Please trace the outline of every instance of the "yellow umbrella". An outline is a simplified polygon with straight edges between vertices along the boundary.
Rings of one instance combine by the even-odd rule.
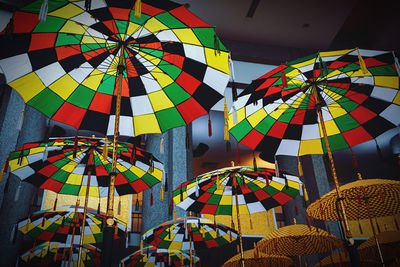
[[[299,256],[299,262],[301,263],[300,256],[327,252],[328,252],[344,246],[342,240],[323,230],[315,227],[301,224],[295,224],[280,228],[272,232],[257,243],[257,248],[261,251],[268,254],[275,254],[289,256]]]
[[[400,257],[400,231],[387,231],[379,233],[376,237],[379,242],[380,249],[385,260],[385,262],[392,261]],[[379,259],[380,255],[374,238],[371,238],[361,244],[358,248],[359,255],[361,260],[372,260]]]
[[[350,220],[369,219],[371,216],[376,217],[395,215],[400,213],[400,181],[389,180],[385,179],[362,179],[340,186],[343,199],[343,204],[345,205],[347,218]],[[336,209],[337,195],[336,190],[331,191],[319,199],[308,206],[307,211],[308,215],[316,219],[331,221],[338,221],[339,219]]]
[[[324,258],[314,265],[314,267],[338,267],[336,266],[345,267],[352,267],[352,264],[348,253],[344,251],[341,251],[341,252],[330,255]],[[377,266],[381,266],[380,262],[368,260],[361,260],[362,266],[370,266],[372,267]]]
[[[344,185],[340,187],[342,202],[346,210],[347,219],[352,220],[369,219],[377,248],[382,264],[384,264],[384,260],[376,234],[375,228],[372,221],[372,218],[376,217],[396,215],[400,213],[400,181],[389,180],[385,179],[369,179],[365,180],[360,178],[359,180]],[[340,220],[337,210],[337,204],[338,198],[336,190],[331,191],[319,199],[308,206],[307,210],[306,210],[309,216],[321,220],[336,221]]]
[[[290,258],[285,256],[279,255],[271,255],[263,253],[258,254],[254,249],[244,251],[244,261],[246,267],[270,266],[283,267],[294,265],[294,261]],[[224,263],[222,267],[241,267],[241,254],[239,253],[234,256]]]

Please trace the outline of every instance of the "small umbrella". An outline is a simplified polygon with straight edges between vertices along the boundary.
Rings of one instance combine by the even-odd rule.
[[[375,236],[379,242],[379,249],[377,246],[374,238],[371,238],[361,244],[357,249],[361,260],[373,260],[380,259],[380,250],[385,261],[386,264],[396,259],[400,260],[399,256],[400,254],[400,231],[386,231],[380,233]]]
[[[68,256],[67,256],[70,252],[70,247],[66,246],[66,244],[55,242],[45,242],[27,251],[20,257],[27,265],[32,266],[67,266],[65,262],[68,262]],[[100,266],[100,262],[101,250],[93,245],[87,244],[83,244],[83,266]],[[75,245],[72,251],[72,260],[73,266],[77,266],[78,254],[78,249]]]
[[[238,220],[239,239],[241,252],[243,252],[240,223],[240,214],[249,214],[266,211],[274,207],[284,204],[295,197],[299,192],[301,184],[299,178],[288,174],[283,174],[283,178],[275,176],[275,170],[267,168],[260,168],[238,166],[235,166],[208,172],[180,185],[173,193],[173,198],[178,207],[199,213],[208,214],[237,216]]]
[[[189,250],[191,255],[193,247],[195,250],[223,246],[237,239],[237,234],[235,230],[230,228],[229,227],[219,223],[213,222],[207,219],[198,217],[188,217],[186,218],[178,218],[175,220],[166,222],[155,227],[143,234],[143,241],[158,248],[163,248],[173,250]]]
[[[157,266],[157,262],[161,263],[163,263],[167,266],[182,266],[190,264],[190,258],[189,251],[181,250],[173,250],[157,248],[153,246],[149,246],[135,252],[121,260],[122,266],[128,267],[132,266],[141,267],[150,267]],[[194,263],[199,262],[199,257],[195,256],[191,256]]]
[[[52,137],[48,142],[26,143],[20,148],[10,153],[9,160],[9,166],[12,173],[20,177],[22,181],[31,183],[37,187],[53,191],[57,193],[80,196],[85,196],[88,182],[90,186],[89,196],[100,197],[107,196],[112,164],[113,143],[105,139],[93,137]],[[116,177],[116,194],[121,195],[138,193],[153,186],[161,181],[163,166],[151,153],[126,142],[118,142],[117,146]],[[88,172],[97,179],[89,179]],[[89,161],[91,154],[93,159]]]
[[[68,206],[64,206],[56,209],[43,210],[33,213],[27,217],[19,221],[18,226],[18,230],[36,240],[43,241],[49,241],[75,244],[79,244],[79,236],[84,234],[84,244],[90,244],[102,242],[103,236],[102,230],[105,225],[106,215],[93,209],[87,208],[84,232],[81,228],[84,220],[83,216],[84,212],[83,207]],[[116,218],[114,220],[114,224],[117,229],[114,236],[115,238],[124,237],[126,232],[127,227],[125,223]]]
[[[295,224],[280,228],[267,235],[257,243],[256,248],[265,253],[270,254],[290,256],[298,256],[314,254],[332,251],[343,246],[343,242],[338,238],[331,234],[321,229],[316,228],[316,227],[299,224]]]
[[[365,50],[356,48],[336,51],[320,52],[282,65],[253,81],[240,95],[229,118],[229,131],[239,143],[254,149],[261,150],[265,154],[298,156],[310,154],[322,154],[327,153],[330,162],[334,183],[340,199],[339,183],[333,159],[332,151],[349,148],[378,137],[388,130],[395,128],[400,124],[400,107],[397,97],[399,90],[399,67],[394,52]],[[351,238],[351,235],[344,206],[339,200],[346,238]],[[239,121],[236,125],[234,117]]]
[[[372,218],[376,217],[396,215],[400,213],[400,182],[398,181],[382,179],[361,179],[344,185],[339,188],[342,194],[341,199],[346,211],[347,218],[354,220],[365,219],[369,219],[370,223],[378,250],[380,251],[380,246],[377,238],[375,228],[372,221]],[[337,209],[338,195],[335,189],[309,205],[306,211],[313,218],[324,220],[338,220],[340,219],[336,211]],[[383,264],[384,260],[382,253],[380,252],[381,261]]]
[[[257,267],[261,266],[270,267],[275,267],[273,266],[281,267],[292,266],[295,262],[290,258],[285,256],[279,255],[270,255],[262,253],[259,254],[252,249],[244,251],[244,262],[247,267]],[[221,267],[237,267],[241,266],[240,259],[241,261],[241,255],[237,254],[224,263]]]

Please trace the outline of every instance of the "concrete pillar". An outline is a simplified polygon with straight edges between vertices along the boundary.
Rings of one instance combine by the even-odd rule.
[[[11,236],[13,231],[18,220],[26,216],[31,212],[32,201],[34,194],[39,190],[32,185],[21,181],[17,176],[11,174],[5,176],[3,181],[0,185],[0,197],[1,201],[0,216],[0,266],[14,266],[18,255],[18,251],[22,238],[22,234],[18,233],[13,244]],[[0,133],[0,163],[2,167],[9,153],[19,147],[28,142],[41,141],[45,132],[47,120],[45,116],[36,110],[28,106],[25,107],[25,113],[21,131],[18,130],[18,125],[21,113],[25,105],[21,97],[13,90],[7,87],[8,92],[4,95],[2,104],[1,117],[2,121]]]
[[[164,193],[164,200],[160,201],[160,194],[161,182],[152,188],[143,192],[143,212],[142,233],[160,224],[173,219],[173,215],[168,214],[173,190],[177,188],[182,183],[192,178],[193,172],[193,166],[191,134],[191,125],[172,129],[163,134],[164,152],[162,155],[160,152],[160,148],[161,134],[156,134],[148,135],[146,143],[146,150],[150,152],[164,164],[164,179],[167,177],[168,191]],[[182,217],[185,215],[185,211],[179,208],[177,210],[177,217]],[[153,206],[150,205],[151,191],[153,192]],[[188,134],[188,143],[189,147],[187,149],[187,132]]]

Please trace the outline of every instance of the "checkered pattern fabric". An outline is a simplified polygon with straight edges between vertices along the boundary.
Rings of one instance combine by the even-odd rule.
[[[316,110],[318,105],[314,96],[314,88],[316,88],[330,145],[332,151],[348,148],[364,142],[372,140],[390,129],[397,127],[400,123],[399,69],[392,52],[357,49],[350,49],[337,51],[321,52],[281,65],[270,72],[254,80],[240,95],[229,115],[229,130],[238,142],[255,150],[263,151],[264,154],[298,156],[309,154],[321,154],[326,153],[322,132],[321,123]],[[365,63],[364,72],[362,67]]]
[[[88,162],[90,153],[93,153],[94,161],[94,167],[92,170],[89,192],[89,196],[98,197],[104,197],[108,196],[109,176],[112,166],[112,153],[113,143],[107,140],[88,138],[79,138],[75,141],[74,137],[68,138],[55,138],[46,143],[27,143],[17,150],[10,153],[9,160],[9,165],[11,172],[21,178],[22,181],[28,182],[38,187],[56,192],[62,194],[85,196],[88,177]],[[161,181],[163,169],[163,165],[148,152],[131,144],[122,142],[118,142],[117,147],[117,154],[115,186],[116,195],[134,194],[149,188]],[[107,147],[103,144],[107,141]]]
[[[178,218],[177,221],[170,221],[157,226],[149,230],[143,234],[143,241],[158,248],[163,248],[173,250],[190,250],[189,234],[191,236],[192,244],[192,249],[196,250],[199,249],[203,249],[225,245],[237,239],[237,235],[236,231],[222,224],[213,222],[204,218],[189,217],[187,218]]]
[[[70,245],[62,243],[56,242],[45,242],[27,251],[19,257],[30,266],[68,266],[69,254],[71,251]],[[88,244],[84,244],[82,248],[82,260],[83,266],[100,266],[101,250],[92,245]],[[72,266],[78,266],[78,246],[74,246],[72,252],[71,260]]]
[[[267,168],[259,168],[255,169],[251,167],[238,166],[220,169],[203,174],[189,181],[182,184],[173,191],[173,199],[177,206],[184,209],[204,214],[227,215],[236,216],[235,185],[237,189],[239,208],[240,214],[251,214],[259,212],[263,212],[277,206],[282,205],[291,200],[299,193],[299,188],[301,185],[299,178],[288,174],[283,174],[284,178],[275,176],[275,170]]]
[[[190,264],[190,252],[181,250],[171,250],[158,248],[150,246],[135,252],[121,260],[121,263],[126,267],[152,267],[159,266],[159,264],[163,263],[167,266],[176,266],[174,267],[182,266],[186,266]],[[199,257],[192,255],[192,263],[194,264],[199,261]]]
[[[343,246],[343,242],[338,238],[321,229],[311,226],[296,224],[283,227],[276,230],[269,234],[257,243],[257,247],[263,252],[269,254],[277,255],[294,256],[315,254],[319,253],[332,251]]]
[[[84,244],[89,244],[100,243],[103,239],[103,235],[102,231],[105,226],[106,215],[103,213],[97,213],[97,211],[92,209],[87,208],[85,227],[84,231],[82,231],[83,213],[83,207],[78,207],[75,214],[75,206],[63,206],[65,207],[60,207],[55,210],[43,210],[33,213],[29,216],[19,221],[18,226],[18,230],[24,234],[29,236],[35,240],[44,241],[50,241],[71,244],[72,238],[75,245],[80,243],[80,235],[84,233]],[[127,224],[114,217],[114,228],[118,226],[117,234],[113,236],[116,238],[125,237],[127,230]]]
[[[114,126],[116,105],[117,83],[122,82],[122,92],[119,134],[127,136],[136,136],[147,133],[160,133],[172,128],[188,124],[198,117],[206,114],[222,97],[229,79],[229,52],[216,35],[215,29],[197,17],[182,5],[166,0],[142,0],[142,13],[140,19],[135,18],[134,1],[94,1],[89,11],[85,11],[85,1],[67,0],[49,1],[46,22],[40,22],[37,17],[43,0],[37,0],[14,13],[12,39],[3,32],[1,37],[0,66],[4,73],[8,84],[20,94],[25,102],[53,120],[67,124],[79,129],[93,130],[102,133],[114,134]],[[118,66],[122,55],[124,68],[121,81],[118,77]]]
[[[347,218],[351,220],[367,219],[376,217],[396,215],[400,213],[400,181],[389,180],[385,179],[366,179],[364,180],[360,180],[340,186],[340,190],[343,198],[343,202]],[[332,221],[338,221],[339,219],[336,208],[337,194],[335,189],[331,191],[316,201],[310,204],[306,210],[309,216],[318,219]]]

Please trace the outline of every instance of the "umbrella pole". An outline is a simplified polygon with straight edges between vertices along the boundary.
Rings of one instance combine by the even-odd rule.
[[[82,255],[82,249],[84,238],[84,231],[85,227],[86,217],[88,202],[89,193],[90,183],[93,165],[93,149],[91,149],[88,161],[88,179],[87,183],[85,199],[84,208],[83,219],[82,223],[82,227],[80,239],[80,243],[78,257],[78,264],[77,262],[78,267],[82,266],[81,265]]]
[[[72,231],[71,244],[69,253],[68,264],[67,266],[70,267],[71,260],[72,258],[73,246],[74,242],[74,238],[76,227],[76,223],[74,223],[73,229]],[[79,205],[80,201],[78,196],[75,207],[74,214],[75,215],[73,221],[74,222],[78,214],[77,213],[77,209]]]
[[[111,266],[112,260],[112,248],[113,236],[114,228],[113,230],[114,218],[113,210],[114,202],[114,194],[116,171],[117,147],[119,132],[120,110],[121,100],[122,82],[122,78],[125,67],[123,64],[124,62],[124,45],[121,45],[120,51],[119,63],[117,68],[118,72],[117,94],[115,116],[114,134],[113,145],[112,162],[112,166],[110,174],[110,181],[107,202],[106,222],[106,226],[103,233],[103,261],[102,266]]]
[[[241,231],[240,218],[239,211],[239,207],[237,191],[238,182],[236,181],[235,194],[236,208],[237,214],[238,226],[239,244],[240,251],[241,257],[241,259],[240,259],[242,267],[244,267],[245,266],[244,259],[243,245]],[[236,174],[234,174],[234,179],[236,179]]]
[[[368,203],[368,199],[366,197],[365,199],[365,203],[367,207],[368,212],[368,216],[372,230],[374,239],[376,244],[379,256],[382,266],[385,266],[383,255],[381,250],[380,246],[375,229],[374,225],[373,224],[370,207]]]
[[[321,125],[322,130],[327,152],[331,167],[335,188],[337,193],[341,211],[343,216],[344,233],[348,241],[351,242],[350,240],[352,236],[350,230],[343,202],[341,191],[340,191],[338,179],[336,171],[334,164],[332,153],[330,147],[326,128],[323,117],[322,112],[321,106],[316,86],[314,84],[313,86],[313,91],[316,103],[317,110]]]

